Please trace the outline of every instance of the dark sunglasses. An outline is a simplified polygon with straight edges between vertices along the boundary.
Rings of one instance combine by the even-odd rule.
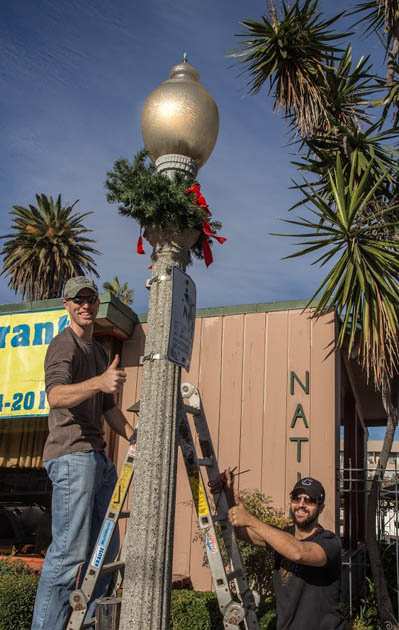
[[[313,505],[317,503],[318,502],[314,499],[308,496],[304,495],[297,495],[295,496],[291,496],[291,501],[294,503],[300,503],[302,499],[304,503],[306,505]]]
[[[93,305],[97,302],[98,298],[98,296],[93,294],[94,295],[86,296],[76,296],[73,298],[69,298],[68,301],[72,301],[74,304],[79,305],[86,303]]]

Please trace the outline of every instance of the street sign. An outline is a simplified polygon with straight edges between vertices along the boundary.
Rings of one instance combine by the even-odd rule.
[[[196,309],[196,288],[192,279],[185,273],[177,267],[173,267],[172,274],[172,306],[168,348],[168,359],[172,362],[185,368],[189,369],[191,357],[194,332]]]

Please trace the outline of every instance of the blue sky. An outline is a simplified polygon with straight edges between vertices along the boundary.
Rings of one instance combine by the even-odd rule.
[[[282,230],[278,220],[287,216],[287,210],[296,197],[289,187],[293,174],[285,122],[272,109],[270,99],[264,94],[248,97],[245,79],[225,54],[236,46],[240,20],[246,17],[260,18],[266,2],[255,0],[184,0],[113,0],[2,0],[0,12],[0,120],[2,145],[0,169],[1,202],[0,235],[8,232],[10,223],[9,210],[13,204],[24,205],[33,202],[35,193],[60,194],[65,202],[80,200],[79,209],[94,211],[87,221],[102,254],[97,260],[101,283],[116,274],[135,290],[135,311],[146,311],[148,297],[144,285],[148,272],[149,256],[136,256],[135,249],[139,229],[133,221],[119,216],[115,207],[106,203],[104,187],[105,175],[118,157],[131,157],[141,148],[140,115],[145,98],[168,74],[170,69],[187,50],[189,60],[200,72],[202,81],[217,102],[220,114],[220,133],[214,152],[199,174],[204,193],[216,218],[223,222],[228,242],[222,247],[215,244],[215,262],[208,269],[198,260],[189,271],[197,285],[199,307],[308,298],[316,287],[321,273],[309,266],[310,260],[282,261],[282,257],[293,250],[289,240],[270,236],[270,232]],[[379,53],[377,42],[357,38],[355,52]],[[3,277],[0,281],[0,303],[18,301]],[[345,7],[343,0],[319,5],[329,14]]]

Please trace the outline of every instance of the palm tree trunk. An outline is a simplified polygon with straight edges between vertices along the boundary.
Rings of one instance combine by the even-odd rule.
[[[399,23],[396,23],[392,31],[392,43],[391,48],[388,54],[387,68],[386,79],[386,83],[388,87],[393,85],[395,76],[395,64],[399,51]]]
[[[392,447],[394,438],[395,430],[398,423],[397,412],[392,403],[391,398],[391,386],[382,393],[383,404],[387,414],[387,425],[378,465],[373,478],[371,487],[368,498],[366,526],[366,540],[370,564],[376,591],[378,611],[380,620],[384,627],[398,629],[399,627],[395,618],[392,604],[388,590],[384,573],[380,550],[377,540],[376,523],[378,497],[380,482],[382,482]]]
[[[274,0],[268,0],[268,9],[271,22],[274,28],[275,27],[278,22],[278,19],[277,12]]]

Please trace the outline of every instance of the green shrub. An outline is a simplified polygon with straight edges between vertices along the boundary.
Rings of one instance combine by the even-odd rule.
[[[239,546],[242,558],[245,566],[250,587],[257,592],[258,592],[262,599],[268,598],[273,595],[272,581],[272,577],[274,565],[274,551],[268,546],[262,547],[243,541],[239,541]],[[259,490],[252,491],[244,491],[240,494],[247,510],[261,521],[270,525],[283,529],[289,525],[289,521],[282,511],[273,507],[271,499]]]
[[[373,581],[366,577],[367,589],[364,599],[362,597],[359,613],[353,621],[352,626],[352,630],[375,630],[380,627],[378,621],[377,602],[376,604],[375,587]]]
[[[379,621],[375,585],[369,567],[365,583],[365,591],[363,596],[360,601],[360,605],[356,615],[352,622],[352,630],[381,630],[383,626]],[[395,588],[396,584],[396,564],[395,545],[383,542],[379,544],[384,572],[388,590],[394,610],[394,614],[397,615],[397,600]]]
[[[171,621],[170,628],[174,630],[223,630],[223,622],[215,593],[211,592],[201,592],[189,590],[172,590]],[[258,612],[259,624],[260,630],[275,630],[276,626],[276,614],[271,599],[263,602]]]
[[[0,630],[30,630],[38,579],[36,575],[22,563],[15,563],[7,561],[0,561]],[[200,592],[189,590],[172,590],[171,619],[170,629],[175,630],[223,630],[223,623],[216,596],[214,592]],[[276,616],[271,598],[263,601],[258,612],[260,630],[276,630]]]
[[[172,591],[171,616],[171,621],[170,628],[174,630],[223,630],[223,622],[215,594],[211,592],[199,592],[181,589]]]
[[[37,576],[21,562],[0,561],[0,630],[29,630],[31,625],[33,610],[38,580]]]
[[[258,611],[259,626],[260,630],[276,630],[277,624],[277,616],[275,608],[274,599],[270,597],[266,599],[261,601]]]
[[[7,559],[0,559],[0,579],[5,575],[15,575],[17,576],[23,574],[32,574],[33,572],[26,564],[19,560],[18,561],[14,561]]]

